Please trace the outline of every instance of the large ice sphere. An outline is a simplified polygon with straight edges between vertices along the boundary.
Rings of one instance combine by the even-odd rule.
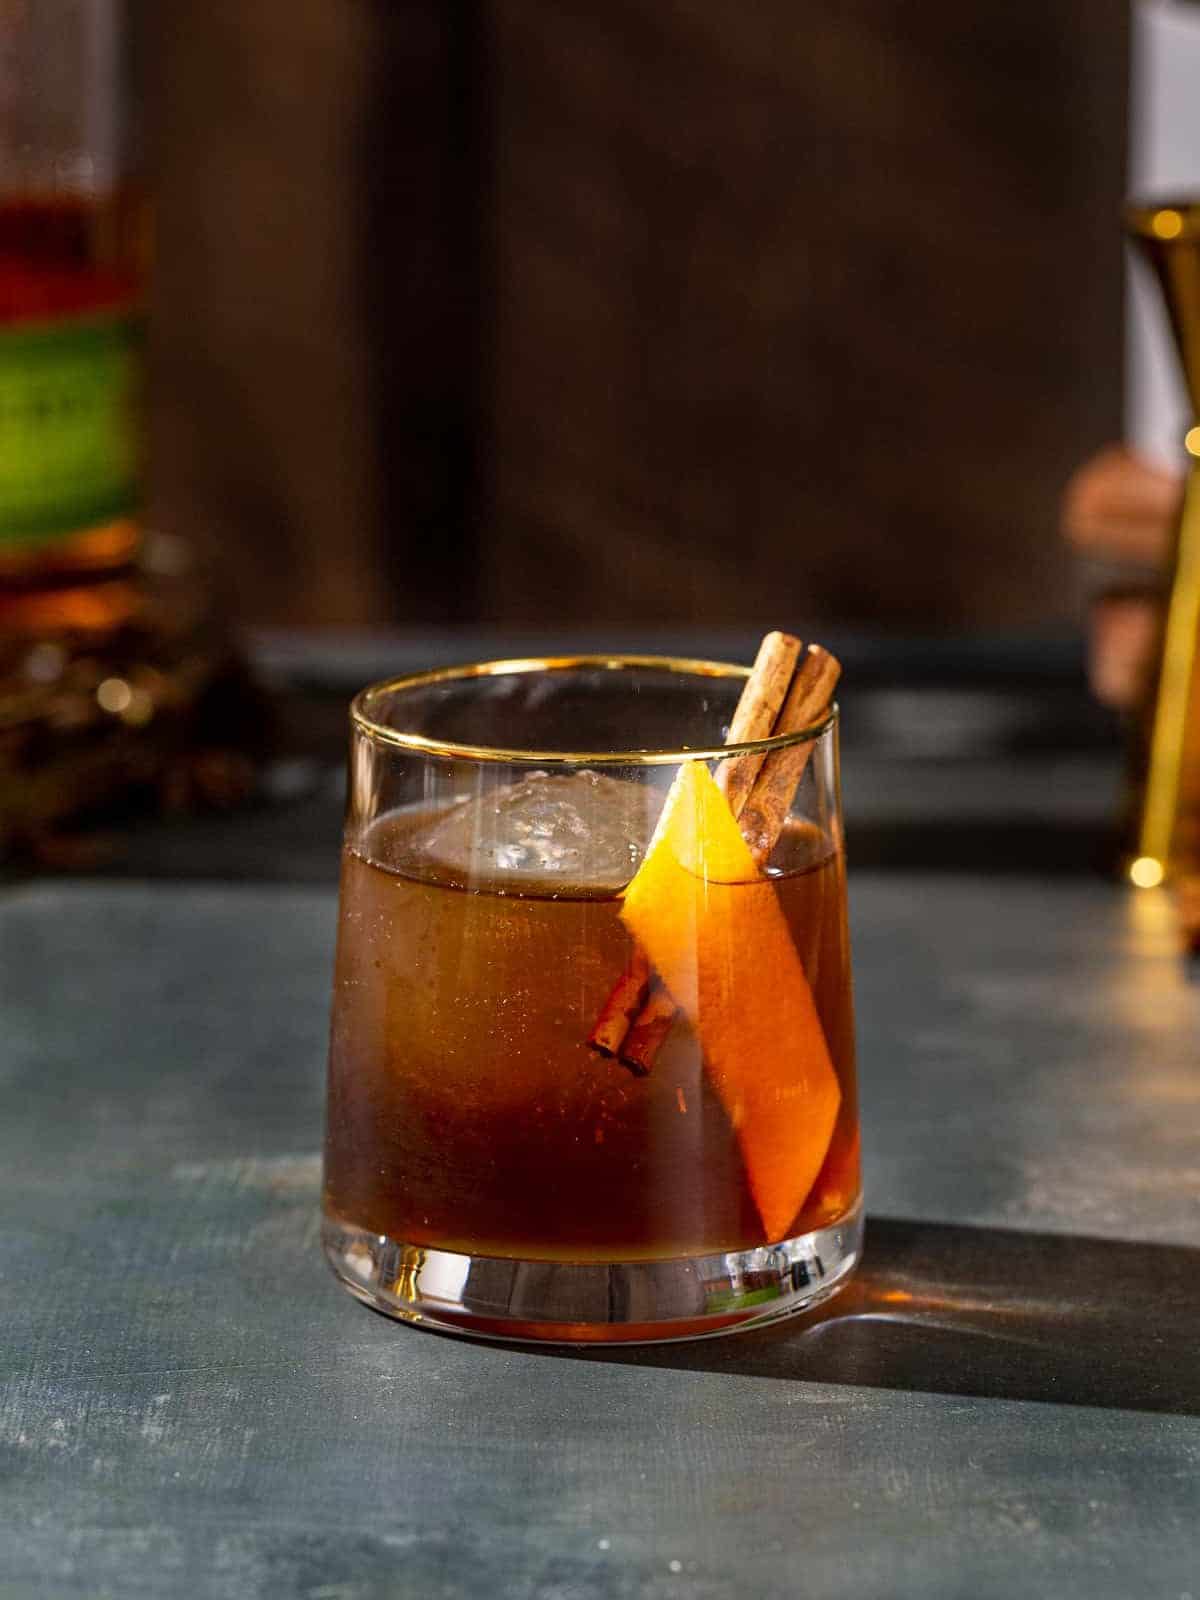
[[[596,893],[621,889],[637,870],[662,805],[662,789],[586,770],[561,775],[538,770],[514,784],[506,784],[452,804],[409,842],[425,863],[469,887],[513,888],[542,886],[556,894],[571,889]]]

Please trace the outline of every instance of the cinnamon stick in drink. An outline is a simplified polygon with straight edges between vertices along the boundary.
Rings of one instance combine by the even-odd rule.
[[[661,984],[656,982],[649,960],[636,946],[629,964],[611,992],[588,1039],[588,1044],[604,1056],[619,1056],[635,1022],[644,1023],[643,1033],[655,1017],[666,1020],[657,1043],[651,1044],[648,1034],[639,1044],[639,1054],[645,1049],[651,1061],[670,1027],[677,1009]],[[764,636],[732,718],[726,741],[732,745],[767,738],[783,705],[801,648],[801,641],[788,634],[774,630]],[[723,762],[716,777],[736,817],[749,797],[764,760],[761,755],[749,754]],[[644,1072],[635,1059],[624,1062],[636,1073]]]
[[[770,857],[787,820],[795,793],[813,751],[811,741],[772,751],[762,762],[740,815],[739,827],[760,869]],[[820,645],[810,645],[789,689],[772,731],[776,736],[797,733],[817,722],[828,708],[841,671],[839,661]],[[657,981],[633,1022],[617,1057],[636,1075],[647,1076],[672,1027],[677,1008],[667,988]]]
[[[764,636],[730,724],[726,744],[736,745],[769,738],[783,707],[802,647],[801,641],[786,633],[770,632]],[[739,817],[762,768],[764,757],[761,753],[748,753],[721,762],[715,776],[735,818]]]
[[[800,647],[790,636],[776,634],[765,637],[730,729],[729,743],[799,732],[817,722],[828,707],[841,670],[836,658],[817,644],[810,646],[788,687],[786,679]],[[760,868],[768,860],[787,819],[793,799],[812,752],[811,741],[763,755],[759,752],[728,759],[718,771],[717,779]],[[638,1010],[629,1011],[628,1000],[635,982],[649,965],[637,950],[633,960],[611,995],[588,1042],[606,1054],[614,1054],[637,1076],[648,1073],[673,1024],[678,1009],[668,989],[653,977]],[[622,1032],[618,1019],[628,1016],[628,1027]]]
[[[598,1016],[588,1040],[589,1046],[606,1056],[617,1056],[635,1020],[643,1008],[655,979],[651,963],[639,946],[635,945],[629,964],[615,985]]]
[[[655,978],[644,1004],[632,1020],[627,1034],[618,1052],[618,1059],[636,1076],[648,1076],[659,1051],[671,1030],[679,1009],[667,986],[659,979]]]
[[[772,752],[764,763],[739,817],[739,826],[760,868],[768,861],[789,814],[791,805],[813,750],[812,742],[803,742]],[[812,645],[795,675],[774,731],[778,734],[796,733],[816,723],[829,707],[841,670],[838,660],[819,645]]]

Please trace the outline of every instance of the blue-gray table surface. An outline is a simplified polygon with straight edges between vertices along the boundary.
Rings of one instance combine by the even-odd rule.
[[[914,1323],[915,1351],[863,1343],[875,1311],[810,1329],[615,1359],[468,1345],[402,1328],[368,1312],[338,1290],[319,1258],[316,1232],[324,1041],[334,904],[328,890],[51,883],[11,891],[3,910],[3,1122],[0,1126],[0,1272],[3,1278],[0,1594],[401,1595],[1167,1595],[1196,1592],[1200,1559],[1200,1430],[1193,1364],[1200,1234],[1200,992],[1183,975],[1161,904],[1099,884],[924,879],[863,875],[854,887],[867,1169],[873,1215],[954,1226],[964,1270],[933,1273],[935,1363],[921,1360],[928,1330]],[[1121,1349],[1130,1380],[1088,1389],[1107,1302],[1139,1297]],[[1051,1235],[1083,1235],[1093,1274],[1065,1307]],[[971,1286],[1000,1234],[1019,1236],[1012,1281]],[[1137,1369],[1161,1337],[1159,1291],[1174,1296],[1169,1349],[1157,1389]],[[851,1371],[836,1371],[841,1332],[854,1333]]]
[[[1200,986],[1179,961],[1166,902],[1079,872],[949,870],[859,870],[851,881],[870,1224],[866,1266],[844,1303],[807,1322],[687,1347],[561,1354],[456,1341],[388,1323],[338,1290],[318,1254],[317,1220],[324,1061],[335,901],[331,885],[144,878],[12,882],[0,899],[0,1596],[261,1597],[726,1597],[1200,1597]],[[1019,827],[1059,810],[1094,816],[1111,804],[1112,764],[1086,774],[1055,756],[1059,798],[1044,801],[1036,768],[1010,772],[1009,809]],[[987,814],[986,761],[905,792],[914,818],[958,785],[961,814]]]

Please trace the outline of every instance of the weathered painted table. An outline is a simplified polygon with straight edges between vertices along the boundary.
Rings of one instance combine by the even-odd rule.
[[[870,1211],[867,1266],[855,1288],[815,1321],[688,1347],[558,1354],[453,1341],[386,1322],[338,1290],[317,1250],[319,1150],[334,897],[330,885],[198,880],[166,877],[11,884],[0,896],[0,1597],[384,1597],[583,1600],[587,1597],[1025,1597],[1200,1598],[1200,989],[1177,960],[1164,904],[1085,876],[859,870],[852,886]]]

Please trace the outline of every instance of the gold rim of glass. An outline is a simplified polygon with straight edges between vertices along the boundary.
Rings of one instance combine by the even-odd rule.
[[[472,745],[390,727],[376,720],[371,709],[381,698],[440,683],[492,677],[588,668],[613,671],[640,669],[675,675],[744,680],[751,674],[748,667],[710,660],[664,656],[584,654],[580,655],[512,658],[439,668],[376,682],[360,691],[351,702],[351,720],[356,731],[377,743],[416,753],[484,762],[547,765],[629,766],[678,764],[691,760],[710,760],[751,753],[766,753],[816,739],[837,722],[838,705],[832,701],[823,716],[797,732],[744,743],[662,749],[643,748],[599,751],[540,750]]]

